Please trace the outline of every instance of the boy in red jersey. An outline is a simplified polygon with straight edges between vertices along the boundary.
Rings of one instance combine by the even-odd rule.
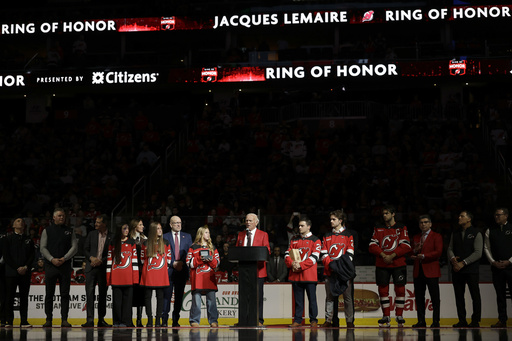
[[[309,315],[311,327],[316,329],[318,321],[317,319],[318,309],[316,297],[317,275],[317,263],[320,256],[321,244],[320,239],[310,232],[311,226],[311,220],[301,216],[299,223],[300,236],[295,236],[291,239],[289,248],[285,254],[285,263],[290,270],[288,278],[292,285],[295,301],[294,323],[290,327],[299,327],[302,323],[302,317],[304,306],[304,291],[306,291],[309,302]],[[293,252],[299,255],[300,259],[297,259],[289,254]]]
[[[336,280],[332,270],[329,266],[330,263],[344,257],[349,257],[350,261],[353,262],[354,252],[354,235],[346,228],[347,214],[342,210],[335,210],[330,213],[330,219],[332,231],[325,234],[322,241],[321,258],[324,268],[326,297],[325,306],[325,322],[322,327],[339,327],[338,308],[338,296],[333,295],[331,288],[331,282]],[[353,279],[350,279],[346,289],[343,293],[344,301],[344,309],[347,327],[354,328],[354,318]]]

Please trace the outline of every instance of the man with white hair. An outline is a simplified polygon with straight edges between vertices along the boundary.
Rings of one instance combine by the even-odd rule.
[[[246,246],[266,246],[270,255],[270,248],[268,234],[256,228],[259,222],[258,216],[253,213],[248,213],[245,220],[246,230],[239,232],[238,235],[236,245],[237,247]],[[259,325],[262,326],[264,322],[263,317],[263,290],[265,278],[267,277],[266,264],[265,260],[258,262],[258,280],[259,302]]]

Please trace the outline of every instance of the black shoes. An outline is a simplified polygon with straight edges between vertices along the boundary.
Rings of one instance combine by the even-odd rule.
[[[498,322],[492,325],[491,324],[491,328],[507,328],[507,324],[506,321],[498,321]]]
[[[109,324],[103,320],[99,320],[97,324],[97,327],[111,327],[113,326]]]
[[[64,327],[68,328],[73,326],[66,320],[68,319],[63,319],[61,323],[61,327]]]
[[[439,322],[433,322],[430,327],[431,328],[440,328],[440,326]]]
[[[28,328],[32,327],[29,322],[25,320],[26,321],[23,321],[20,323],[20,327],[24,328]]]
[[[473,321],[467,326],[470,328],[479,328],[480,326],[478,322]]]
[[[51,328],[52,326],[52,321],[47,320],[43,325],[43,328]]]
[[[460,321],[452,326],[455,328],[464,328],[468,327],[468,326],[467,322],[464,321]]]
[[[412,325],[413,328],[421,328],[426,327],[426,323],[423,321]]]
[[[81,327],[85,327],[83,328],[90,327],[94,327],[94,323],[90,321],[88,322],[87,322],[81,325]]]

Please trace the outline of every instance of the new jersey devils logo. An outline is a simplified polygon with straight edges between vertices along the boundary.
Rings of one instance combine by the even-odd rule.
[[[148,271],[153,270],[158,270],[163,268],[165,264],[165,260],[164,257],[151,257],[148,259],[147,268]]]
[[[374,11],[372,10],[365,12],[364,16],[363,14],[362,22],[369,22],[373,20],[374,15]]]
[[[331,245],[329,249],[329,257],[332,259],[337,259],[343,255],[345,252],[346,246],[343,242],[342,244],[337,243],[332,245]]]
[[[127,251],[122,251],[121,254],[121,263],[119,264],[113,264],[112,269],[123,269],[128,268],[131,262],[131,252]]]
[[[301,255],[301,261],[305,261],[308,257],[310,253],[310,251],[309,247],[301,247],[300,246],[299,251]]]
[[[385,236],[382,241],[382,247],[383,251],[393,251],[397,248],[398,244],[398,237],[396,236],[391,236],[387,235],[389,236]]]
[[[196,268],[196,273],[206,273],[212,271],[211,267],[210,267],[206,264],[202,264],[202,265]]]

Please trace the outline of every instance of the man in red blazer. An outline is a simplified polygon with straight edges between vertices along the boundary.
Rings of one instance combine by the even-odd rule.
[[[256,228],[259,222],[257,215],[253,213],[247,214],[245,222],[247,229],[238,233],[237,241],[235,246],[239,247],[244,246],[263,246],[267,247],[270,256],[270,248],[268,235],[267,233]],[[265,260],[258,263],[258,279],[259,301],[259,325],[262,326],[264,322],[263,317],[263,290],[265,278],[267,277],[266,264]]]
[[[413,249],[411,258],[414,259],[413,275],[414,279],[414,285],[418,322],[412,327],[426,327],[425,316],[425,294],[427,286],[430,294],[433,307],[433,322],[430,328],[439,327],[440,317],[440,302],[439,279],[441,275],[439,260],[442,254],[443,248],[443,241],[441,235],[431,230],[432,224],[431,219],[429,215],[421,215],[419,218],[419,227],[422,233],[413,237]]]

